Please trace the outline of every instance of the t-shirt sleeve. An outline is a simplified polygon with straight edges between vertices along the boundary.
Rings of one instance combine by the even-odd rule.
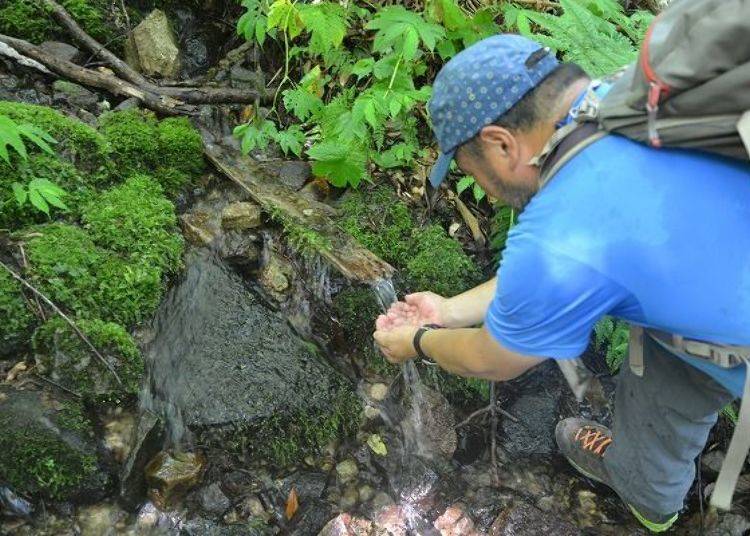
[[[597,320],[611,311],[623,300],[625,293],[621,287],[599,272],[569,257],[528,240],[520,247],[509,248],[505,253],[500,269],[496,294],[486,314],[485,325],[492,336],[505,348],[529,356],[559,359],[567,359],[579,357],[587,347],[593,327]]]

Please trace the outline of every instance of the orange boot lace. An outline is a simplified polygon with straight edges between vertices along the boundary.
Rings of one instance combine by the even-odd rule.
[[[588,427],[581,427],[576,433],[574,439],[575,441],[579,442],[584,450],[588,450],[601,457],[612,442],[612,438],[598,430]]]

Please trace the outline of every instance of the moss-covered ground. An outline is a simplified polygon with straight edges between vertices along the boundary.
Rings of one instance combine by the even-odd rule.
[[[471,288],[481,281],[481,273],[472,260],[455,240],[439,225],[418,225],[409,209],[389,188],[379,187],[368,191],[364,190],[349,194],[340,205],[342,214],[341,227],[363,245],[394,266],[398,271],[396,286],[401,293],[430,290],[445,296],[453,296]],[[334,308],[347,340],[366,361],[375,372],[388,374],[396,371],[374,348],[372,341],[373,320],[381,310],[371,288],[354,288],[339,293],[334,299]],[[461,405],[471,405],[488,398],[487,382],[455,376],[434,367],[422,367],[422,375],[428,383],[439,388],[452,402]]]

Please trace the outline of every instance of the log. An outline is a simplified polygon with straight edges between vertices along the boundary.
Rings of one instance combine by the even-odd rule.
[[[359,244],[356,240],[338,227],[335,220],[337,212],[328,205],[305,198],[290,188],[278,182],[273,176],[263,169],[251,158],[242,155],[235,149],[217,144],[207,132],[203,130],[204,152],[207,157],[221,173],[244,189],[252,199],[271,214],[282,214],[282,220],[289,220],[326,238],[327,247],[320,246],[316,252],[349,280],[367,283],[373,283],[392,277],[394,270],[390,265]]]
[[[190,104],[254,103],[257,98],[264,102],[272,99],[273,93],[266,92],[262,94],[256,90],[206,86],[202,87],[184,87],[160,86],[153,83],[135,70],[84,31],[62,6],[54,0],[43,0],[55,20],[61,25],[79,42],[93,54],[108,64],[116,74],[120,77],[145,91],[156,94],[171,97]]]
[[[138,87],[111,74],[82,67],[76,64],[51,55],[39,47],[23,40],[0,34],[0,42],[4,43],[20,54],[37,61],[56,74],[84,85],[106,90],[114,94],[127,98],[134,97],[153,110],[169,115],[185,114],[190,115],[195,114],[195,108],[171,97],[158,94]]]

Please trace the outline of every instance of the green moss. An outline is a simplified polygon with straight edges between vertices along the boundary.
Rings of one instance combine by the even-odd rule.
[[[90,198],[94,191],[92,181],[97,175],[81,173],[69,162],[44,153],[34,153],[26,161],[15,157],[12,165],[0,161],[0,227],[15,230],[29,224],[47,221],[48,217],[28,204],[19,207],[12,190],[12,183],[17,182],[25,185],[35,178],[45,178],[63,188],[69,194],[63,199],[69,211],[54,209],[51,213],[53,217],[74,220],[79,217],[81,208]]]
[[[423,366],[419,367],[420,375],[425,383],[441,392],[452,404],[463,407],[473,407],[489,401],[489,381],[473,378],[466,378],[449,373],[438,367],[432,366]]]
[[[107,179],[106,169],[108,164],[110,153],[110,147],[104,137],[91,127],[76,119],[68,117],[49,107],[6,101],[0,101],[0,114],[6,115],[18,123],[30,123],[45,130],[59,142],[54,147],[57,154],[67,158],[80,169],[88,174],[87,181],[92,184],[99,184]]]
[[[7,410],[6,404],[0,405],[0,428],[3,432],[0,436],[0,473],[8,484],[19,493],[36,495],[59,500],[67,499],[95,474],[97,467],[97,460],[93,453],[86,453],[76,448],[75,441],[68,442],[54,428],[45,423],[46,419],[26,419],[19,423],[18,411]],[[74,402],[68,402],[60,413],[52,415],[53,423],[63,429],[66,423],[71,425],[71,417],[76,414],[74,425],[77,432],[84,432],[86,436],[92,433],[91,424],[83,417],[81,406]]]
[[[464,252],[458,242],[452,238],[439,226],[433,225],[414,231],[412,244],[411,253],[404,270],[404,275],[413,289],[424,290],[429,290],[445,296],[453,296],[469,289],[479,283],[481,274],[471,260]]]
[[[170,197],[174,197],[187,186],[193,182],[194,178],[190,173],[173,168],[165,168],[157,168],[153,173],[154,178],[162,187],[166,195]]]
[[[21,286],[5,269],[0,269],[0,317],[4,319],[0,323],[0,357],[14,351],[27,341],[36,319],[27,306],[21,291]]]
[[[353,192],[344,200],[340,207],[342,214],[341,227],[355,238],[365,247],[383,259],[395,266],[403,266],[409,257],[411,236],[414,225],[408,207],[403,203],[387,188],[381,187],[369,192],[361,191]]]
[[[84,229],[65,224],[56,223],[32,227],[16,235],[18,239],[25,241],[29,267],[29,276],[33,283],[58,305],[84,319],[100,319],[119,323],[128,326],[148,318],[157,307],[163,293],[161,270],[156,266],[137,261],[128,261],[96,246]]]
[[[356,430],[362,408],[360,400],[349,386],[341,384],[334,399],[329,407],[314,411],[300,412],[284,417],[275,415],[236,434],[240,441],[233,446],[242,450],[254,459],[267,461],[274,466],[282,468],[300,462],[308,455],[319,455],[322,449],[333,440],[353,435]]]
[[[31,41],[38,44],[45,40],[65,35],[63,31],[46,12],[38,0],[8,0],[0,10],[0,32]],[[107,0],[61,0],[61,3],[75,20],[93,37],[112,49],[111,42],[115,37],[106,20],[105,15],[107,7]]]
[[[116,171],[121,177],[126,177],[135,172],[146,171],[153,167],[160,157],[159,152],[157,121],[153,113],[136,109],[111,112],[101,116],[99,131],[111,145]]]
[[[203,145],[201,137],[197,130],[193,127],[187,118],[182,117],[166,118],[157,126],[159,150],[159,161],[164,166],[176,169],[192,175],[197,175],[203,172],[205,165],[203,157]]]
[[[112,366],[124,384],[119,385],[113,375],[82,341],[67,322],[58,317],[52,319],[36,330],[33,339],[33,344],[38,365],[43,374],[61,385],[78,393],[90,400],[109,400],[115,394],[134,394],[138,392],[144,368],[143,359],[132,338],[121,325],[100,320],[78,320],[77,324],[79,328]],[[80,419],[77,415],[68,415],[67,428],[75,429]]]
[[[181,257],[184,247],[182,235],[177,231],[177,222],[174,205],[163,195],[161,186],[153,179],[144,175],[134,175],[123,183],[104,192],[89,203],[83,210],[82,220],[92,239],[97,245],[112,250],[137,262],[150,266],[156,266],[168,273],[175,273],[181,266]]]

